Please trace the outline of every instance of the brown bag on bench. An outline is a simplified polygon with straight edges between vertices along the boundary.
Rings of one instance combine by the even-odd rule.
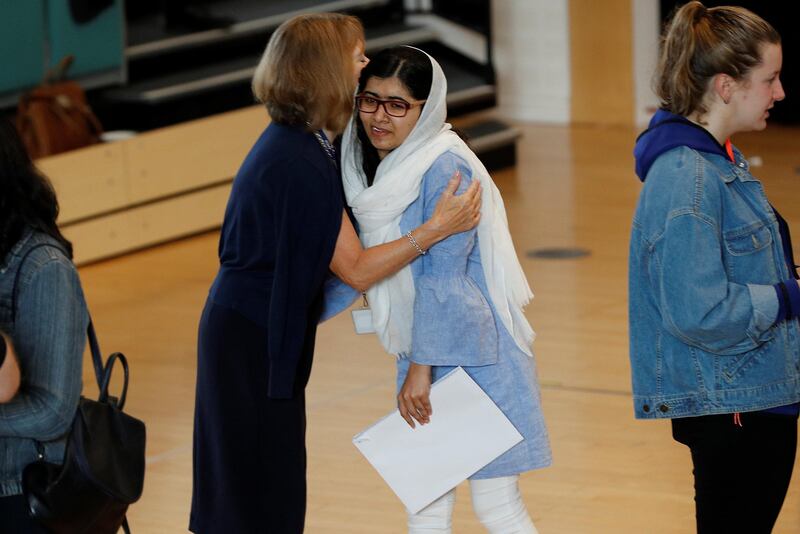
[[[73,60],[73,56],[66,56],[46,77],[41,85],[22,95],[17,110],[17,128],[31,157],[35,159],[98,143],[103,130],[100,122],[89,107],[83,90],[79,84],[73,81],[63,81],[64,76]]]

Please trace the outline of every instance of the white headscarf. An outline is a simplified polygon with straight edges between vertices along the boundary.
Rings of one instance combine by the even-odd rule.
[[[392,241],[401,237],[400,222],[403,213],[419,196],[422,177],[440,155],[450,151],[463,158],[471,167],[473,179],[479,180],[483,188],[480,224],[477,229],[483,271],[491,299],[504,325],[513,336],[520,349],[532,356],[530,346],[535,336],[521,309],[534,297],[515,252],[501,195],[482,163],[445,121],[447,112],[446,105],[447,83],[440,65],[429,55],[433,70],[432,87],[418,121],[404,142],[380,161],[372,187],[368,187],[362,166],[362,150],[356,127],[357,111],[345,130],[342,143],[342,169],[345,194],[359,225],[361,242],[365,248]],[[373,285],[367,292],[373,315],[373,323],[380,340],[386,350],[395,355],[410,352],[411,346],[415,289],[410,266]]]

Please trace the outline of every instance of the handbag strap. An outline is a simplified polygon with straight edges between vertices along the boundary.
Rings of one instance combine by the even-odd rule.
[[[103,398],[103,383],[106,382],[106,389],[107,387],[107,381],[104,377],[106,373],[102,361],[102,356],[96,334],[91,317],[89,315],[89,322],[87,328],[87,335],[96,379],[100,393],[100,397]],[[127,388],[127,381],[125,387]]]
[[[66,55],[61,58],[57,64],[46,72],[43,81],[44,84],[51,84],[65,79],[67,71],[74,61],[74,55]]]
[[[113,402],[117,409],[122,410],[124,406],[126,398],[129,378],[129,369],[126,357],[121,352],[115,352],[109,356],[104,371],[102,382],[99,386],[100,393],[99,402]],[[108,395],[108,389],[114,364],[118,359],[123,367],[124,376],[122,393],[118,399],[114,399]]]
[[[90,347],[95,375],[100,393],[101,399],[107,399],[108,395],[107,390],[111,372],[111,365],[104,369],[100,348],[90,315],[87,308],[87,315],[89,315],[89,321],[87,329],[87,334]],[[16,324],[17,306],[17,300],[19,288],[19,281],[23,265],[25,261],[34,250],[45,247],[50,247],[58,250],[66,255],[65,251],[60,247],[49,243],[39,243],[30,248],[22,257],[16,271],[12,293],[12,324]],[[123,363],[125,370],[125,378],[122,398],[123,404],[127,390],[128,375],[127,361]],[[105,383],[105,390],[102,388]]]

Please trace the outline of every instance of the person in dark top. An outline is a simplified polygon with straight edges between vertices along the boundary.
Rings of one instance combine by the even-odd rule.
[[[472,186],[463,195],[455,196],[460,178],[454,175],[432,219],[398,240],[364,250],[346,213],[333,140],[343,130],[353,111],[353,97],[360,71],[366,63],[363,29],[357,18],[336,14],[300,15],[282,24],[273,34],[253,78],[253,90],[257,99],[265,104],[272,120],[246,157],[234,181],[224,219],[219,245],[220,269],[212,285],[199,325],[195,421],[193,490],[190,530],[196,533],[249,533],[294,534],[303,532],[306,500],[305,389],[311,369],[316,329],[322,311],[324,282],[330,271],[360,291],[411,262],[420,253],[449,235],[473,228],[479,220],[480,188]]]
[[[636,172],[644,183],[637,206],[631,235],[629,269],[630,353],[635,417],[671,419],[673,439],[689,447],[693,465],[697,533],[769,534],[778,517],[790,482],[796,453],[798,405],[800,398],[800,294],[788,226],[766,197],[761,184],[750,172],[748,163],[729,138],[739,132],[764,130],[771,108],[785,97],[780,78],[782,55],[780,35],[765,21],[747,9],[725,6],[706,9],[700,2],[689,2],[679,9],[666,29],[655,86],[663,104],[635,146]]]

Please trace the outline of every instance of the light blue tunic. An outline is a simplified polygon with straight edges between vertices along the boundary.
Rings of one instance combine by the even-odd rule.
[[[551,462],[549,442],[542,412],[535,360],[520,350],[500,319],[490,299],[482,268],[476,229],[451,236],[432,247],[426,255],[419,257],[410,264],[416,290],[411,352],[398,360],[397,388],[402,386],[410,361],[433,366],[432,372],[434,381],[444,376],[456,366],[461,366],[492,399],[525,439],[469,478],[476,479],[502,477],[548,466]],[[432,216],[436,203],[456,169],[461,171],[462,181],[458,192],[463,192],[471,181],[472,171],[464,160],[450,151],[438,158],[423,177],[419,198],[408,207],[399,223],[403,234],[417,227]],[[436,406],[432,415],[436,418]]]

